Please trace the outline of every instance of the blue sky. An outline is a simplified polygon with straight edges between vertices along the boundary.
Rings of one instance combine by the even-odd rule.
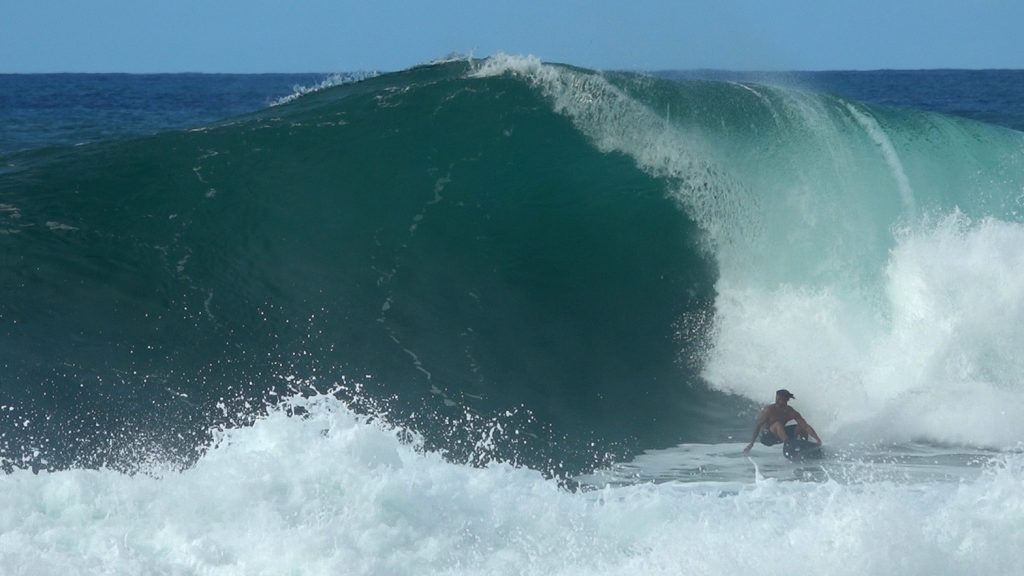
[[[500,51],[602,69],[665,69],[802,70],[904,68],[1024,68],[1024,3],[1016,0],[756,0],[510,1],[278,0],[5,0],[0,21],[0,72],[327,72],[401,69],[455,52],[484,56]]]

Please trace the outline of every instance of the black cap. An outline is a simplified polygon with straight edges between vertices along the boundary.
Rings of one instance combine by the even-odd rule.
[[[780,389],[776,391],[776,396],[781,396],[779,395],[786,397],[790,399],[795,399],[795,395],[792,394],[792,393],[785,389]]]

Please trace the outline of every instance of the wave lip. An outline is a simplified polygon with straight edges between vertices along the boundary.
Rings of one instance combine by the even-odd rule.
[[[342,86],[346,84],[361,82],[379,76],[381,73],[377,71],[366,71],[364,72],[338,73],[332,74],[320,81],[312,85],[295,85],[291,94],[278,98],[271,103],[271,106],[279,106],[291,102],[309,94],[321,91],[338,86]]]

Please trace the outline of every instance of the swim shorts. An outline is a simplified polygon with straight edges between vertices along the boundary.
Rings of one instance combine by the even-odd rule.
[[[783,440],[779,438],[776,434],[769,429],[766,429],[761,432],[760,441],[764,446],[772,446],[784,442]],[[785,429],[788,437],[786,441],[795,437],[797,425],[793,424],[789,424]]]

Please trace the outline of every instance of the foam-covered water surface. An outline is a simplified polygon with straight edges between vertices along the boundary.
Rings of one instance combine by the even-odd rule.
[[[874,444],[870,445],[833,443],[824,448],[821,457],[790,461],[783,454],[781,446],[770,448],[757,446],[750,455],[743,454],[744,443],[723,443],[719,444],[683,444],[669,448],[646,451],[627,461],[617,462],[576,478],[583,486],[596,487],[665,482],[704,483],[745,483],[754,478],[759,480],[833,482],[841,484],[858,484],[888,481],[904,484],[921,484],[974,482],[1004,461],[1007,455],[1017,453],[919,443],[903,444]]]
[[[291,399],[252,426],[226,430],[193,468],[156,475],[127,475],[109,470],[73,470],[35,474],[24,470],[0,477],[0,558],[9,574],[612,574],[722,574],[755,569],[771,562],[796,562],[812,571],[833,574],[889,574],[894,563],[915,574],[1011,573],[1016,561],[1009,552],[1024,543],[1019,521],[1023,508],[1024,471],[1019,453],[993,460],[972,482],[907,483],[884,480],[851,485],[833,481],[785,482],[753,474],[727,481],[643,483],[571,492],[535,471],[499,464],[477,467],[451,463],[435,453],[422,450],[409,435],[357,415],[331,396]]]

